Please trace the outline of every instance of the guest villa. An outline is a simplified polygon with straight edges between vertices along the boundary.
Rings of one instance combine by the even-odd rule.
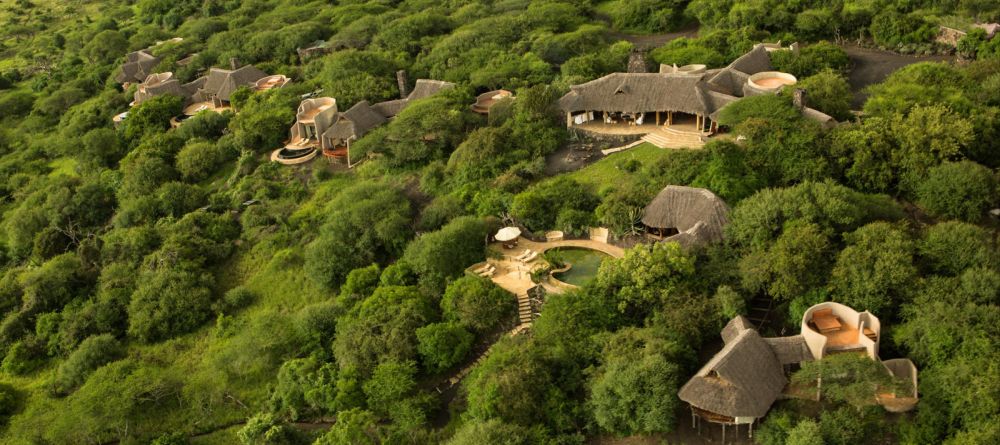
[[[296,115],[296,120],[290,131],[290,136],[285,146],[272,152],[271,160],[282,164],[291,165],[304,163],[316,157],[319,152],[332,161],[345,163],[351,168],[355,163],[351,155],[352,143],[400,112],[412,101],[428,97],[442,90],[453,88],[455,84],[436,80],[418,79],[413,91],[402,98],[378,103],[372,105],[366,101],[360,101],[344,112],[339,112],[336,99],[328,97],[306,99],[301,102]]]
[[[833,302],[825,302],[811,307],[803,315],[798,336],[763,338],[745,317],[737,316],[726,325],[721,334],[725,346],[678,391],[679,398],[689,404],[694,421],[703,420],[724,425],[748,425],[751,432],[753,423],[766,415],[776,399],[796,396],[788,391],[788,373],[802,362],[821,359],[831,354],[851,352],[863,353],[873,360],[879,360],[878,354],[881,337],[881,325],[879,319],[867,311],[859,312],[847,306]],[[917,402],[917,369],[909,359],[893,359],[880,362],[891,376],[908,381],[912,389],[904,395],[889,391],[872,395],[887,411],[904,412],[913,409]]]
[[[769,58],[772,51],[798,51],[797,44],[784,49],[771,44],[758,44],[750,51],[722,69],[709,69],[704,65],[669,66],[661,65],[658,73],[614,73],[583,84],[571,86],[571,90],[559,100],[559,106],[565,114],[567,128],[593,134],[661,134],[661,139],[669,139],[673,136],[694,135],[692,142],[715,133],[719,128],[717,120],[721,108],[746,96],[777,93],[782,87],[795,84],[798,80],[790,74],[774,71]],[[826,125],[834,123],[831,117],[817,110],[803,107],[803,114]],[[653,138],[650,142],[662,146],[657,139]]]
[[[684,248],[689,248],[723,240],[723,231],[728,222],[729,207],[718,196],[706,189],[672,185],[668,185],[644,209],[641,221],[646,231],[648,237],[658,240],[678,242]]]

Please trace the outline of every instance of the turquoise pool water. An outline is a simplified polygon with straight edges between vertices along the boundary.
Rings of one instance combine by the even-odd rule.
[[[581,248],[559,248],[555,250],[565,263],[573,265],[568,271],[554,274],[555,278],[566,283],[577,286],[583,286],[595,277],[602,262],[609,257],[606,253],[593,250]]]

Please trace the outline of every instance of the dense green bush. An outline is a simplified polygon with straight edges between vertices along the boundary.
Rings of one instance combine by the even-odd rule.
[[[986,210],[997,203],[997,181],[993,173],[989,169],[971,161],[962,161],[958,162],[946,162],[929,170],[927,175],[917,187],[917,203],[933,215],[943,218],[951,218],[974,222],[978,221]]]
[[[403,259],[420,275],[422,282],[437,283],[442,288],[446,280],[456,278],[461,275],[462,271],[482,258],[485,250],[487,237],[496,225],[477,217],[468,216],[454,219],[438,231],[424,234],[409,245],[403,255]]]
[[[441,302],[441,307],[445,318],[459,322],[476,332],[483,333],[489,332],[508,316],[512,314],[515,307],[515,300],[512,295],[489,280],[477,277],[466,276],[449,283]]]
[[[777,70],[790,73],[801,79],[829,70],[836,72],[845,72],[849,66],[850,60],[844,49],[837,45],[826,41],[822,41],[801,48],[798,53],[791,51],[780,51],[770,52],[771,63]]]
[[[599,201],[588,189],[571,179],[562,177],[554,180],[540,183],[515,196],[511,209],[511,213],[530,229],[538,231],[550,230],[556,228],[557,218],[564,210],[574,210],[588,212],[593,212]]]
[[[418,343],[418,350],[422,358],[422,362],[429,372],[435,373],[444,371],[459,363],[466,357],[472,346],[473,335],[459,324],[455,323],[435,323],[419,328],[416,332]]]
[[[53,391],[59,394],[67,394],[84,382],[93,371],[103,365],[120,357],[123,352],[123,347],[114,337],[109,334],[89,337],[81,342],[77,349],[70,354],[64,362],[59,365],[53,385]]]
[[[850,87],[846,78],[828,69],[800,80],[794,87],[804,89],[806,93],[806,106],[822,111],[837,120],[842,121],[850,119],[851,94]]]

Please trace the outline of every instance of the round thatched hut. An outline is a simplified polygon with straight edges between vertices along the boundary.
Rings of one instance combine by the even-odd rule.
[[[722,240],[724,228],[728,223],[729,208],[723,200],[707,189],[670,185],[662,190],[644,209],[642,220],[648,235],[658,240],[676,241],[686,248]]]

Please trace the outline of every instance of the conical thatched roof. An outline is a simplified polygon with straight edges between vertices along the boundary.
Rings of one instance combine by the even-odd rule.
[[[754,329],[744,329],[734,338],[684,385],[678,393],[680,399],[698,408],[718,414],[731,417],[763,417],[780,394],[787,383],[781,364],[765,340]]]
[[[686,245],[720,241],[723,237],[723,229],[728,223],[728,206],[717,196],[709,190],[682,186],[670,185],[663,189],[644,210],[642,221],[644,225],[654,228],[675,228],[681,233],[667,239]]]

